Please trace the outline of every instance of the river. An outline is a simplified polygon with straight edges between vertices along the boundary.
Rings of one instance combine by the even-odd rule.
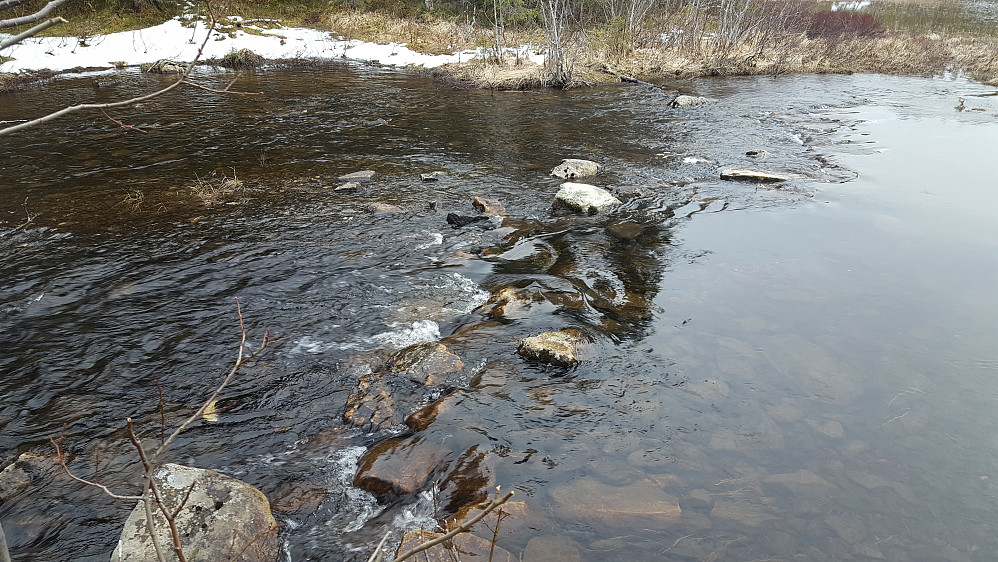
[[[50,454],[49,437],[63,435],[80,473],[91,474],[98,457],[102,482],[131,494],[139,483],[123,424],[128,416],[150,442],[160,434],[159,383],[168,427],[174,426],[210,393],[232,363],[240,335],[234,297],[239,297],[251,342],[270,332],[285,339],[247,367],[225,394],[219,419],[191,428],[173,447],[171,460],[226,473],[259,487],[275,505],[286,560],[364,560],[385,531],[432,527],[433,498],[422,492],[384,504],[351,485],[359,456],[389,436],[484,456],[488,480],[514,491],[522,509],[508,519],[498,545],[524,560],[992,560],[997,552],[998,321],[998,197],[992,163],[998,140],[998,101],[993,89],[957,78],[902,78],[866,75],[727,78],[552,92],[504,93],[451,90],[415,74],[344,62],[308,68],[251,71],[233,88],[266,92],[262,97],[222,96],[194,88],[110,115],[145,132],[124,129],[98,113],[76,116],[4,140],[0,153],[0,462],[24,453]],[[107,560],[131,507],[51,474],[0,502],[0,517],[16,560]],[[386,353],[412,343],[441,339],[464,360],[464,393],[417,435],[347,427],[342,420],[346,401],[359,376]],[[0,121],[88,99],[107,100],[160,84],[157,78],[126,71],[112,76],[59,79],[40,91],[4,95]],[[566,157],[591,158],[606,167],[591,183],[617,190],[626,202],[609,213],[586,217],[551,213],[559,181],[547,174]],[[570,369],[531,363],[514,353],[521,338],[571,326],[588,340],[582,362]],[[501,201],[509,218],[498,228],[450,227],[446,213],[471,214],[475,195]],[[761,168],[794,176],[779,187],[720,181],[718,171],[729,166]],[[482,313],[489,295],[509,286],[527,302],[497,322]],[[675,89],[717,99],[704,108],[681,110],[666,106]],[[338,176],[367,168],[379,174],[356,192],[335,191]],[[673,497],[682,513],[664,522],[648,504]],[[203,71],[197,80],[223,86],[230,76]],[[420,173],[447,172],[439,182],[421,182]],[[631,222],[627,237],[611,226]]]

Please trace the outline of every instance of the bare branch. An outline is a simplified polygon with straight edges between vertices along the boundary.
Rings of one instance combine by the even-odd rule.
[[[56,450],[57,458],[57,464],[63,467],[64,471],[71,479],[88,486],[94,487],[101,490],[110,497],[117,500],[142,501],[144,498],[140,496],[130,496],[117,494],[113,492],[105,486],[96,482],[86,480],[75,475],[69,469],[61,447],[52,437],[48,438]]]
[[[234,78],[224,89],[215,89],[196,83],[188,81],[187,85],[202,89],[210,92],[224,94],[246,96],[266,95],[263,91],[257,92],[233,91],[229,89],[235,80]]]
[[[177,81],[166,87],[152,93],[119,101],[100,104],[81,104],[67,107],[36,119],[5,128],[0,130],[0,136],[44,123],[74,112],[89,109],[106,109],[137,104],[162,95],[176,88],[186,80],[198,61],[202,57],[205,47],[210,39],[216,25],[216,20],[212,14],[210,24],[205,37],[195,57],[188,66],[186,70]]]
[[[102,108],[100,113],[104,114],[107,119],[118,125],[122,128],[128,130],[134,130],[144,134],[148,134],[148,132],[138,127],[126,124],[122,121],[113,118],[109,115]],[[162,394],[161,396],[161,407],[162,405]]]
[[[13,7],[22,4],[28,0],[2,0],[0,3],[0,11],[6,10]]]
[[[367,562],[380,562],[383,556],[383,552],[382,550],[383,546],[391,534],[391,531],[387,531],[381,540],[376,547],[374,552],[368,560]]]
[[[32,23],[48,17],[52,11],[68,0],[52,0],[40,10],[31,15],[0,20],[0,29],[6,29]]]
[[[34,36],[46,29],[54,25],[67,22],[68,21],[61,17],[55,17],[33,27],[17,35],[8,38],[0,42],[0,50],[19,43],[26,39]]]
[[[459,526],[447,533],[441,536],[421,544],[405,552],[396,558],[394,562],[400,562],[416,554],[446,541],[461,533],[469,531],[472,526],[483,518],[489,513],[503,504],[513,496],[514,492],[510,491],[501,498],[490,501],[488,505],[484,508],[482,512],[464,522]]]

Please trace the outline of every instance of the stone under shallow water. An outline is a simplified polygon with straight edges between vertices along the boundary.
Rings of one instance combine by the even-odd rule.
[[[578,347],[582,340],[581,333],[575,330],[570,329],[554,332],[544,332],[536,336],[526,338],[521,341],[517,351],[521,356],[561,366],[569,366],[574,364],[578,361],[577,354]]]

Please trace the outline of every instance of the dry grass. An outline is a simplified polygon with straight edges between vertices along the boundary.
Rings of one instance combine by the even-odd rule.
[[[243,188],[243,182],[238,179],[233,170],[233,175],[230,179],[223,174],[218,178],[214,172],[209,177],[203,178],[197,177],[194,183],[190,188],[192,194],[206,207],[211,207],[219,203],[223,202],[236,192]]]

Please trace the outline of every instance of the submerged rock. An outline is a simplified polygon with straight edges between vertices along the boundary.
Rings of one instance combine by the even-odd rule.
[[[584,478],[552,491],[552,496],[557,512],[563,518],[587,523],[595,526],[616,529],[627,529],[642,528],[649,525],[655,528],[679,521],[682,511],[677,498],[663,491],[659,485],[649,480],[644,480],[624,486],[610,486],[599,482],[591,478]]]
[[[595,214],[607,208],[621,204],[622,202],[604,189],[588,184],[567,182],[562,184],[555,197],[553,205],[555,209],[564,208],[578,213]]]
[[[40,480],[47,480],[53,478],[57,472],[62,470],[55,455],[40,455],[28,452],[20,455],[0,472],[0,504],[18,495],[25,490],[34,482]],[[67,455],[67,460],[73,459],[72,455]]]
[[[416,558],[422,562],[451,562],[456,559],[454,553],[448,550],[447,544],[461,555],[462,560],[469,556],[472,560],[491,560],[495,562],[516,562],[516,558],[508,551],[499,546],[493,546],[492,541],[470,533],[461,533],[446,543],[436,545],[419,553]],[[395,553],[396,557],[409,550],[421,544],[443,536],[443,534],[424,530],[415,530],[407,532]]]
[[[716,100],[699,96],[679,95],[669,102],[668,106],[675,108],[690,108],[705,105],[711,103]]]
[[[427,483],[430,477],[451,454],[449,450],[438,444],[412,436],[388,439],[374,446],[363,455],[358,463],[358,469],[353,482],[354,486],[372,493],[380,500],[392,499],[418,491]]]
[[[620,221],[609,224],[606,228],[607,232],[619,238],[626,240],[631,240],[636,238],[641,235],[644,230],[643,224],[633,221]]]
[[[518,354],[526,358],[542,361],[560,366],[570,366],[578,362],[577,353],[578,347],[582,341],[581,333],[571,328],[566,330],[542,333],[537,336],[525,338],[520,343],[517,350]]]
[[[213,471],[172,464],[166,464],[157,470],[154,477],[168,509],[174,510],[183,504],[175,520],[187,560],[276,560],[279,550],[277,525],[271,513],[269,502],[262,492],[244,482]],[[140,501],[126,520],[119,543],[111,557],[115,561],[145,561],[158,559],[148,530],[144,506]],[[155,531],[159,545],[173,545],[168,524],[159,509],[154,509]],[[236,559],[231,558],[231,554],[239,551],[252,541],[252,547]]]
[[[377,173],[371,170],[365,170],[363,171],[359,171],[343,175],[338,177],[338,180],[342,182],[363,182],[372,181]]]
[[[790,177],[783,175],[760,170],[750,169],[730,168],[722,171],[720,176],[722,180],[740,181],[769,182],[782,182],[789,181]]]
[[[565,159],[553,169],[550,175],[563,179],[572,179],[595,175],[600,171],[601,166],[595,162],[589,160],[579,159]]]

